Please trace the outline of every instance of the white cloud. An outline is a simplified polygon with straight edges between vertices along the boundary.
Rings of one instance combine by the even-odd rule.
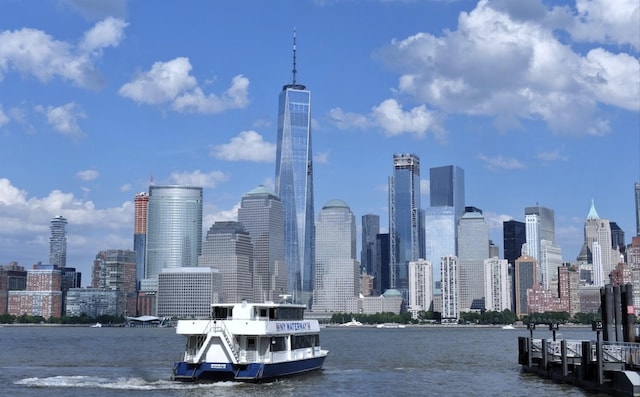
[[[8,117],[4,112],[1,104],[0,106],[0,127],[7,124],[10,121]]]
[[[85,170],[79,171],[76,173],[76,177],[81,180],[84,181],[91,181],[97,179],[99,176],[99,172],[95,170],[89,169],[90,170]]]
[[[380,53],[390,67],[399,69],[401,73],[398,85],[399,93],[410,96],[434,109],[449,113],[493,116],[501,126],[517,126],[519,119],[539,119],[547,123],[552,130],[559,133],[603,134],[609,131],[608,121],[599,115],[599,103],[640,111],[640,67],[637,59],[626,53],[614,54],[596,47],[584,56],[560,40],[553,30],[566,21],[556,15],[558,10],[548,10],[541,2],[533,0],[523,4],[505,1],[492,2],[481,0],[472,11],[459,13],[457,30],[447,31],[438,37],[425,32],[395,41]],[[637,31],[628,26],[623,31],[632,35]],[[592,1],[590,7],[602,2]]]
[[[340,129],[346,129],[353,128],[362,129],[374,127],[378,127],[388,136],[394,136],[407,133],[415,135],[416,138],[423,138],[427,132],[432,132],[439,139],[443,138],[444,132],[440,125],[439,115],[427,109],[425,105],[421,105],[405,111],[397,100],[393,99],[386,99],[378,105],[373,107],[371,111],[368,115],[364,115],[356,113],[346,112],[339,108],[334,108],[329,111],[329,119]]]
[[[218,171],[214,171],[207,173],[203,173],[199,170],[191,172],[173,172],[170,176],[171,183],[182,185],[195,186],[206,188],[215,188],[218,184],[220,182],[227,180],[226,175],[222,172]]]
[[[119,190],[122,192],[128,192],[132,190],[132,185],[130,183],[126,183],[121,186]]]
[[[430,193],[430,180],[426,179],[421,179],[420,182],[420,192],[423,197],[428,197]]]
[[[240,207],[240,203],[236,203],[231,209],[227,210],[218,210],[216,209],[212,210],[208,209],[204,212],[206,213],[203,217],[203,228],[207,229],[216,222],[233,221],[237,221],[238,217],[238,211]]]
[[[79,138],[85,135],[84,134],[78,124],[78,119],[82,119],[86,118],[86,115],[79,106],[72,102],[58,107],[48,106],[45,108],[37,105],[36,110],[44,114],[45,114],[48,123],[57,131],[67,136],[74,138]]]
[[[276,152],[276,145],[272,143],[266,142],[260,134],[254,131],[242,131],[228,143],[215,146],[211,151],[211,156],[220,159],[234,161],[272,162],[275,160]]]
[[[522,169],[526,166],[518,160],[514,158],[506,158],[500,155],[492,157],[489,157],[481,153],[478,154],[478,158],[485,163],[486,168],[493,171],[500,170],[509,170]]]
[[[93,28],[86,32],[79,48],[84,52],[91,53],[95,51],[99,51],[107,47],[117,47],[124,38],[124,29],[129,25],[125,21],[111,17],[109,17],[97,23]]]
[[[560,160],[562,161],[566,161],[570,158],[569,157],[561,154],[560,150],[556,149],[556,150],[541,152],[537,155],[537,159],[547,162],[551,162]]]
[[[638,51],[640,47],[640,3],[636,0],[600,0],[576,0],[576,7],[577,15],[573,15],[572,24],[567,27],[571,34],[576,39],[591,42],[608,43],[621,45],[630,44]],[[565,8],[564,12],[573,13]]]
[[[249,80],[240,74],[232,79],[231,87],[219,96],[212,94],[206,95],[198,85],[196,78],[190,75],[192,67],[188,58],[184,57],[179,57],[167,62],[155,62],[149,71],[141,73],[132,81],[123,85],[119,91],[120,95],[131,99],[139,103],[159,105],[160,104],[168,104],[174,111],[211,114],[218,113],[231,109],[244,108],[249,104],[248,95]]]
[[[61,77],[81,87],[90,88],[97,88],[102,85],[102,78],[94,65],[94,60],[101,55],[101,49],[108,46],[117,46],[124,36],[124,29],[127,24],[120,20],[111,18],[100,22],[87,32],[82,45],[76,46],[67,42],[56,40],[51,36],[40,30],[25,28],[18,30],[0,32],[0,81],[11,69],[23,74],[30,74],[45,83],[55,77]]]

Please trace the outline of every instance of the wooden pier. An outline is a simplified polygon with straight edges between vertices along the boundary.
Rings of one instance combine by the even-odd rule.
[[[632,298],[633,292],[630,284],[624,286],[615,286],[607,285],[601,289],[601,312],[603,320],[594,322],[591,327],[597,334],[597,341],[573,340],[556,340],[556,332],[559,328],[559,324],[550,324],[549,328],[553,333],[553,338],[545,339],[533,339],[534,324],[529,324],[530,337],[518,337],[518,361],[524,371],[534,373],[545,378],[572,384],[588,390],[618,396],[626,396],[640,397],[640,344],[637,339],[638,331],[635,326],[635,319]]]

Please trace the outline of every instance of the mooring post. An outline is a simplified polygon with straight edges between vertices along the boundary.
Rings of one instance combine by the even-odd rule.
[[[562,372],[564,377],[568,377],[567,346],[566,339],[562,339],[561,342],[561,352]]]
[[[547,339],[542,339],[542,367],[547,370],[548,360],[547,352],[548,348],[547,343]]]
[[[622,309],[624,302],[622,301],[621,288],[618,284],[613,287],[614,307],[614,314],[615,336],[615,341],[619,342],[623,342],[623,333],[622,326],[624,323],[622,316]]]
[[[598,330],[597,335],[596,351],[597,371],[597,382],[600,386],[604,383],[603,368],[603,342],[601,336],[601,334]]]

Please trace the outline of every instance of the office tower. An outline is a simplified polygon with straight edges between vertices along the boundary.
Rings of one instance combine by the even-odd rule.
[[[500,259],[496,257],[492,257],[484,260],[484,295],[485,309],[489,311],[494,311],[501,312],[507,309],[511,310],[511,292],[509,274],[509,262],[505,259]]]
[[[640,237],[640,183],[636,182],[634,185],[635,195],[635,203],[636,223],[636,235]]]
[[[185,318],[208,319],[211,315],[211,304],[220,303],[222,291],[222,277],[218,269],[209,267],[184,267],[180,268],[165,268],[158,276],[158,290],[157,307],[158,317],[168,317]]]
[[[144,270],[145,261],[147,225],[147,216],[149,196],[146,192],[142,192],[135,195],[134,200],[134,244],[133,248],[136,254],[136,277],[137,283],[145,277],[145,268]],[[136,288],[140,288],[138,284]]]
[[[445,256],[455,256],[456,250],[456,225],[455,208],[452,206],[444,206],[440,207],[429,207],[425,209],[425,259],[432,263],[434,274],[434,281],[440,281],[440,266],[441,258]]]
[[[485,260],[489,258],[489,228],[481,211],[476,208],[468,207],[468,211],[460,219],[458,225],[458,254],[457,258],[459,294],[459,307],[461,311],[476,310],[485,310],[484,296],[485,292]]]
[[[541,241],[546,240],[552,244],[555,244],[554,210],[537,205],[525,208],[526,240],[526,255],[530,256],[536,259],[538,272],[537,279],[538,282],[543,282],[543,268],[540,264],[541,258]]]
[[[517,317],[520,317],[529,314],[528,308],[527,291],[537,285],[537,266],[535,258],[527,255],[523,255],[515,260],[515,283],[514,287],[515,293],[515,305],[514,309]]]
[[[273,301],[278,302],[280,295],[286,293],[288,286],[287,280],[288,276],[287,268],[284,258],[284,211],[280,199],[273,193],[268,190],[261,185],[242,196],[241,205],[238,211],[238,220],[250,235],[253,248],[253,278],[254,302]]]
[[[391,288],[398,289],[407,301],[408,297],[408,262],[415,261],[425,258],[425,245],[424,212],[420,207],[420,158],[414,154],[394,154],[393,161],[394,171],[393,176],[389,178],[389,205],[390,219],[389,223],[390,245],[390,280]]]
[[[373,275],[377,267],[375,262],[376,260],[376,237],[380,230],[380,219],[378,215],[367,214],[362,216],[362,237],[361,241],[362,247],[360,264],[362,268],[366,270],[367,274]]]
[[[512,266],[515,264],[515,260],[522,255],[522,245],[526,243],[526,234],[525,223],[515,220],[503,221],[503,233],[504,257]]]
[[[603,287],[605,284],[605,277],[603,265],[602,250],[600,245],[598,241],[594,241],[591,246],[592,258],[592,273],[593,285],[599,287]]]
[[[91,287],[106,289],[117,291],[116,316],[134,316],[136,313],[136,252],[131,250],[113,249],[101,251],[95,257],[92,269],[92,280]]]
[[[61,267],[66,267],[66,258],[67,246],[66,231],[67,219],[59,215],[51,218],[50,229],[51,232],[49,242],[50,242],[49,259],[49,263]]]
[[[203,192],[202,187],[175,185],[150,185],[149,192],[146,248],[145,259],[145,279],[157,279],[157,276],[164,267],[193,267],[197,265],[202,246],[202,218]]]
[[[544,239],[540,241],[540,259],[538,262],[539,274],[541,277],[538,281],[544,289],[557,290],[558,283],[557,270],[563,264],[561,248]]]
[[[430,207],[454,207],[454,212],[456,216],[456,221],[463,215],[465,207],[465,193],[464,170],[457,166],[450,165],[448,166],[435,167],[430,169]]]
[[[592,199],[591,206],[586,219],[584,229],[584,237],[585,235],[584,245],[589,253],[590,250],[593,266],[594,264],[594,283],[596,282],[595,278],[596,266],[601,266],[604,286],[607,282],[609,275],[619,260],[619,251],[612,248],[612,243],[610,223],[607,219],[603,219],[599,217]],[[595,242],[598,242],[598,251],[596,254]]]
[[[202,247],[202,253],[198,262],[199,267],[213,267],[219,269],[222,277],[222,299],[228,303],[238,303],[243,300],[252,301],[253,297],[252,283],[253,257],[253,247],[250,236],[241,223],[232,221],[226,222],[216,222],[209,229]]]
[[[25,290],[26,288],[27,273],[25,269],[16,262],[11,262],[7,265],[0,265],[0,315],[7,313],[8,305],[8,297],[9,291],[18,290]]]
[[[425,260],[421,260],[417,261],[411,261],[409,264],[409,296],[408,311],[412,313],[412,318],[417,319],[419,312],[424,311],[424,312],[432,310],[433,293],[433,272],[431,263]]]
[[[356,259],[356,236],[355,217],[346,203],[341,200],[334,199],[326,203],[319,213],[316,225],[316,250],[315,279],[313,306],[313,311],[320,311],[349,312],[359,293],[360,286],[359,265]]]
[[[378,296],[383,294],[386,290],[390,289],[390,252],[389,254],[390,244],[389,233],[381,233],[376,236],[376,268],[374,274],[374,295]]]
[[[612,240],[612,249],[617,249],[622,254],[624,254],[626,250],[625,238],[625,234],[623,230],[618,226],[616,222],[610,221],[610,225]]]
[[[442,322],[458,322],[460,310],[458,301],[459,295],[458,270],[457,263],[457,258],[454,256],[445,256],[441,258],[441,275],[442,305]]]
[[[283,86],[279,99],[275,190],[282,202],[285,214],[285,258],[289,273],[289,292],[302,292],[295,297],[307,304],[313,287],[314,244],[314,208],[311,121],[311,92],[304,86],[296,82],[296,40],[294,31],[293,46],[293,77],[291,83]]]

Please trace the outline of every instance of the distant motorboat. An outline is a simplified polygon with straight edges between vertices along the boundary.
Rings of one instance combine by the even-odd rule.
[[[515,329],[516,328],[512,325],[509,324],[507,325],[502,326],[502,329],[511,330]]]
[[[346,327],[353,326],[361,326],[364,324],[354,319],[356,318],[352,318],[351,321],[344,323],[340,324],[340,326],[348,326]]]
[[[90,326],[92,328],[101,328],[102,326],[103,325],[99,322],[96,323]]]
[[[382,324],[379,324],[375,327],[380,328],[405,328],[405,326],[404,324],[392,323],[386,323]]]

